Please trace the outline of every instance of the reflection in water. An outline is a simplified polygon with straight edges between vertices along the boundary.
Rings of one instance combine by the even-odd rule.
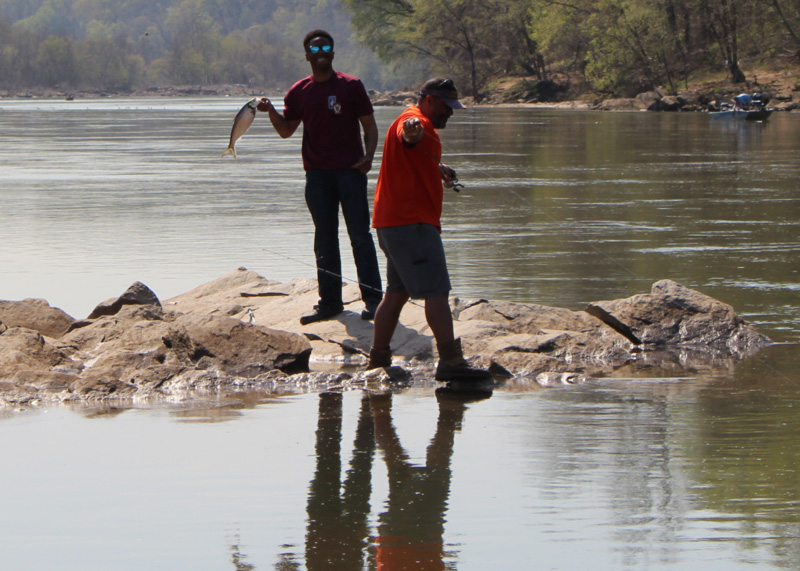
[[[309,571],[338,568],[343,569],[362,569],[367,542],[367,519],[370,513],[371,469],[375,446],[373,424],[369,412],[369,401],[367,397],[363,398],[357,427],[352,461],[342,484],[341,479],[342,394],[328,392],[320,394],[316,450],[317,465],[315,475],[310,486],[307,509],[308,523],[306,542],[306,566]]]
[[[467,403],[488,398],[492,392],[468,393],[441,388],[436,391],[439,413],[435,432],[428,447],[424,466],[414,465],[404,447],[392,420],[392,393],[363,394],[350,465],[342,482],[342,393],[328,392],[320,394],[316,449],[316,471],[309,487],[307,510],[308,519],[304,568],[311,570],[337,570],[374,569],[379,571],[438,570],[446,568],[443,537],[451,478],[450,462],[453,453],[454,435],[461,427]],[[389,491],[385,509],[379,516],[377,533],[372,535],[370,525],[373,462],[376,446],[382,453],[387,468]],[[284,571],[303,568],[292,554],[284,553],[275,570]]]
[[[384,457],[389,476],[389,496],[386,509],[380,516],[378,534],[375,540],[377,551],[377,570],[429,570],[444,569],[443,532],[451,479],[450,462],[453,450],[454,432],[460,428],[465,408],[465,401],[452,393],[440,389],[436,394],[439,407],[439,414],[436,431],[427,450],[425,467],[413,465],[397,434],[391,418],[391,394],[374,395],[371,400],[375,422],[376,439]]]
[[[800,569],[800,499],[798,479],[800,424],[797,420],[798,384],[776,370],[772,378],[763,376],[754,360],[743,364],[730,377],[671,380],[666,379],[599,381],[590,385],[546,393],[547,405],[536,412],[540,430],[530,430],[529,455],[537,464],[530,481],[545,491],[546,505],[555,505],[560,513],[569,513],[568,523],[600,518],[591,514],[601,506],[609,531],[608,550],[617,556],[625,568],[687,568],[687,560],[707,557],[716,549],[725,554],[727,569],[756,565],[760,568]],[[596,497],[586,496],[583,489],[602,489]],[[535,435],[544,432],[553,436],[542,439]],[[552,520],[563,524],[563,516]],[[726,549],[738,551],[731,556]]]
[[[256,568],[253,565],[246,562],[247,557],[240,550],[240,537],[237,535],[234,542],[231,546],[230,550],[231,554],[231,560],[236,571],[252,571]]]

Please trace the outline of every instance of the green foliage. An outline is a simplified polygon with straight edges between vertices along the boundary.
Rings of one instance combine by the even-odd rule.
[[[300,43],[306,32],[317,27],[329,30],[336,40],[336,68],[360,76],[369,87],[413,87],[432,75],[452,76],[464,93],[480,99],[492,81],[515,74],[547,83],[552,72],[565,72],[584,80],[598,93],[628,96],[657,86],[676,93],[694,73],[728,70],[731,78],[741,80],[749,66],[766,58],[793,58],[800,64],[800,0],[487,0],[0,0],[0,89],[66,85],[76,88],[129,89],[152,83],[241,83],[268,88],[284,88],[309,72]]]
[[[419,66],[420,72],[426,75],[438,74],[451,76],[470,94],[480,98],[482,91],[494,76],[531,69],[537,51],[526,30],[529,0],[344,0],[353,13],[353,24],[362,43],[373,49],[384,61],[405,64],[421,61],[426,65]],[[414,78],[415,82],[422,80],[421,76]]]
[[[49,37],[39,45],[36,64],[39,75],[39,82],[43,84],[55,85],[69,81],[75,76],[75,63],[74,42],[66,38]]]
[[[283,89],[310,72],[302,48],[302,39],[310,29],[325,28],[336,38],[338,69],[359,75],[368,85],[396,79],[386,76],[375,55],[351,42],[350,17],[337,0],[151,0],[0,0],[0,88],[26,89],[34,86],[106,89],[131,89],[152,83],[173,84],[245,83],[264,88]]]
[[[771,9],[767,4],[753,0],[578,0],[567,2],[548,0],[532,0],[531,34],[550,62],[568,69],[582,71],[590,85],[600,92],[617,95],[630,95],[659,85],[674,93],[696,72],[727,69],[732,80],[741,81],[744,77],[741,66],[757,63],[774,52],[774,46],[791,44],[791,27],[782,22],[778,10]],[[787,10],[786,22],[800,21],[800,0],[772,0]],[[794,49],[800,49],[800,37]]]

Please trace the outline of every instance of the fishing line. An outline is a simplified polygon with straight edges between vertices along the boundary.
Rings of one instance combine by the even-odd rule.
[[[285,254],[262,247],[262,250],[273,255],[278,256],[302,265],[338,278],[342,280],[371,290],[381,294],[382,297],[386,293],[382,290],[356,280],[311,264],[302,260],[289,256]],[[422,307],[424,306],[412,299],[408,299],[408,303]]]
[[[344,281],[346,281],[374,291],[383,295],[385,291],[374,287],[331,271],[311,264],[299,259],[289,256],[285,254],[262,247],[262,250],[274,255],[282,257],[286,259],[305,266],[338,278]]]

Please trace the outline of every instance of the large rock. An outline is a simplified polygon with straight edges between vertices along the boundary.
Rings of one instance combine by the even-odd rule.
[[[90,314],[87,319],[91,320],[106,315],[113,315],[119,312],[122,307],[128,305],[152,305],[161,306],[160,301],[154,292],[145,285],[138,281],[133,284],[119,297],[104,302],[98,305]]]
[[[82,322],[80,326],[53,340],[30,328],[12,327],[0,334],[0,403],[19,403],[166,396],[178,389],[202,388],[231,389],[243,386],[258,386],[260,379],[272,380],[288,373],[307,370],[311,346],[304,336],[268,328],[223,315],[184,314],[166,311],[158,304],[136,304],[129,301],[120,305],[113,314]]]
[[[29,298],[21,301],[8,301],[0,300],[0,323],[4,324],[7,328],[22,327],[35,330],[47,336],[55,338],[65,333],[76,320],[58,308],[51,307],[46,300]]]
[[[102,304],[92,319],[69,324],[70,331],[52,336],[39,332],[37,323],[0,329],[0,403],[163,397],[201,390],[226,391],[242,388],[310,387],[322,383],[375,383],[382,374],[355,369],[364,365],[372,340],[373,324],[360,318],[363,307],[356,284],[343,284],[344,312],[333,319],[302,326],[298,318],[311,311],[318,298],[316,280],[273,281],[241,268],[160,304],[147,287],[137,283],[119,299]],[[732,367],[736,360],[771,343],[728,305],[667,279],[654,284],[651,292],[624,299],[591,303],[586,311],[481,299],[450,299],[455,329],[469,359],[526,388],[579,383],[592,376],[660,370],[670,375],[689,369],[704,371]],[[412,303],[405,307],[391,344],[396,365],[403,365],[417,381],[432,382],[436,358],[435,342],[425,319],[424,304]],[[387,375],[382,382],[397,382]]]
[[[6,330],[0,337],[0,383],[4,383],[0,393],[0,401],[16,389],[23,394],[32,394],[39,390],[51,392],[59,392],[67,389],[72,382],[76,380],[83,366],[81,362],[72,359],[69,351],[59,346],[51,339],[32,329],[17,327]]]
[[[631,344],[622,336],[585,312],[578,312],[534,304],[523,304],[482,300],[455,301],[455,314],[458,318],[457,332],[467,340],[464,344],[468,350],[481,356],[479,363],[495,370],[499,367],[514,375],[535,375],[542,372],[563,372],[590,369],[596,372],[601,368],[610,368],[621,365],[630,359]]]
[[[104,317],[85,327],[72,331],[61,340],[65,345],[79,349],[72,355],[87,364],[74,388],[76,392],[129,394],[150,393],[154,391],[168,392],[172,381],[185,386],[186,378],[202,370],[204,379],[210,375],[219,380],[218,386],[241,384],[241,379],[251,379],[274,370],[293,372],[307,369],[311,348],[307,340],[301,336],[248,323],[222,315],[190,315],[164,311],[157,306],[123,307],[116,315]]]
[[[635,295],[625,299],[595,302],[589,305],[588,311],[628,337],[648,345],[704,348],[719,351],[740,357],[756,352],[772,342],[747,323],[727,304],[670,280],[661,280],[652,285],[651,293]]]

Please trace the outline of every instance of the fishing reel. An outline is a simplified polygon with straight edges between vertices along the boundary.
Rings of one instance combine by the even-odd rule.
[[[460,192],[460,190],[464,188],[464,184],[458,182],[457,177],[453,177],[443,185],[446,188],[452,188],[456,192]]]

